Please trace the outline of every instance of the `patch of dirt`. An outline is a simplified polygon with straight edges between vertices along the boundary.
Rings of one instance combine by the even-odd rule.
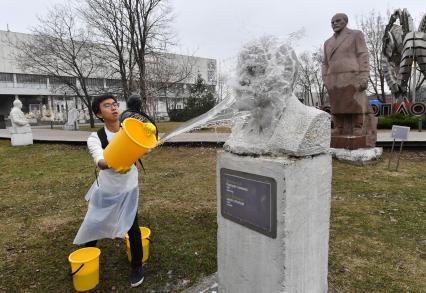
[[[73,221],[75,217],[69,216],[65,216],[61,215],[61,216],[57,215],[53,215],[51,216],[47,216],[40,219],[40,226],[39,226],[42,231],[51,233],[57,231],[58,228]]]

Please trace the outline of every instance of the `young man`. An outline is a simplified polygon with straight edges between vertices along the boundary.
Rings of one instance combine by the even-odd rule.
[[[132,287],[140,286],[144,279],[144,271],[142,265],[142,256],[143,252],[142,247],[140,230],[137,218],[138,196],[139,191],[138,180],[138,170],[133,164],[131,168],[119,173],[110,168],[103,157],[103,150],[120,129],[119,116],[119,105],[115,97],[111,95],[104,95],[93,98],[92,107],[93,112],[104,123],[104,127],[97,132],[92,132],[87,141],[88,149],[94,160],[97,167],[101,170],[97,179],[86,194],[85,199],[89,201],[87,214],[74,240],[73,244],[85,244],[86,247],[95,246],[98,239],[107,238],[124,238],[125,234],[129,233],[130,247],[132,259],[131,265],[132,269],[130,278]]]

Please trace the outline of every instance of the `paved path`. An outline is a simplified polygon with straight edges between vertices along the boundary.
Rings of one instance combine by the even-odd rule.
[[[34,141],[39,142],[72,142],[76,143],[81,142],[81,143],[87,141],[88,135],[89,137],[90,132],[84,131],[69,131],[50,129],[44,129],[32,128],[33,138]],[[0,138],[10,138],[10,133],[5,129],[0,129]]]
[[[48,142],[79,143],[83,144],[86,142],[90,132],[84,131],[68,131],[52,129],[47,129],[33,128],[33,137],[35,142]],[[210,144],[214,143],[223,144],[229,135],[229,133],[206,133],[187,133],[179,135],[170,140],[165,144],[189,144],[193,143],[196,144],[205,143]],[[426,147],[426,132],[410,131],[409,138],[405,145],[408,146],[413,146]],[[390,130],[378,130],[378,146],[388,146],[392,143],[392,139],[390,135]],[[0,129],[0,139],[10,139],[10,133],[5,129]]]

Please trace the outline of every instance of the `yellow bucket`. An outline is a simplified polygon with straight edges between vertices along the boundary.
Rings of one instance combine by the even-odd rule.
[[[145,227],[140,227],[141,235],[142,242],[143,254],[142,262],[146,262],[148,260],[149,256],[149,247],[151,231],[149,228]],[[132,258],[130,248],[130,243],[128,234],[126,234],[125,237],[126,244],[127,250],[127,254],[129,262],[131,262]]]
[[[68,258],[71,266],[71,274],[73,277],[73,284],[76,291],[85,291],[90,290],[96,287],[99,282],[99,257],[101,252],[99,248],[93,247],[88,247],[79,249],[71,253]]]
[[[132,118],[127,118],[122,122],[122,127],[113,139],[104,150],[104,158],[110,167],[111,167],[115,170],[124,169],[128,169],[142,156],[150,149],[154,148],[157,142],[156,135],[150,132],[144,127],[144,123],[139,120]]]

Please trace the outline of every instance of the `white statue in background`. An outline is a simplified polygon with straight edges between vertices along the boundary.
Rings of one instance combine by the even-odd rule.
[[[234,88],[236,102],[234,106],[239,111],[248,111],[249,115],[243,120],[236,123],[229,138],[223,147],[228,151],[239,154],[276,155],[285,154],[295,156],[304,156],[328,152],[330,141],[330,117],[327,113],[301,103],[293,93],[294,86],[297,76],[298,61],[295,52],[288,44],[279,44],[274,37],[264,37],[244,46],[238,58],[237,71],[237,83]]]
[[[15,99],[13,103],[13,107],[10,112],[10,117],[12,126],[12,130],[16,133],[19,133],[21,130],[26,129],[30,129],[30,125],[27,119],[21,109],[22,109],[22,103],[19,99]]]
[[[86,120],[90,120],[90,117],[88,109],[86,109],[88,108],[84,109],[84,113],[85,117]]]
[[[10,118],[12,126],[9,130],[11,134],[11,142],[13,146],[24,145],[32,144],[33,142],[32,134],[30,125],[25,115],[22,111],[22,103],[17,97],[13,103],[13,107],[10,112]]]
[[[74,108],[69,111],[68,110],[67,120],[64,126],[64,129],[67,130],[76,130],[78,129],[78,125],[77,121],[79,117],[79,113],[78,109]]]
[[[43,104],[42,109],[42,114],[41,121],[54,121],[54,116],[52,110],[49,108],[48,110],[45,104],[44,106]]]
[[[37,120],[37,114],[35,112],[29,111],[28,113],[24,114],[26,119]]]
[[[78,118],[80,123],[85,123],[85,114],[83,109],[80,109],[79,112],[79,118]]]
[[[56,112],[55,119],[57,121],[63,122],[64,120],[64,116],[62,112]]]

